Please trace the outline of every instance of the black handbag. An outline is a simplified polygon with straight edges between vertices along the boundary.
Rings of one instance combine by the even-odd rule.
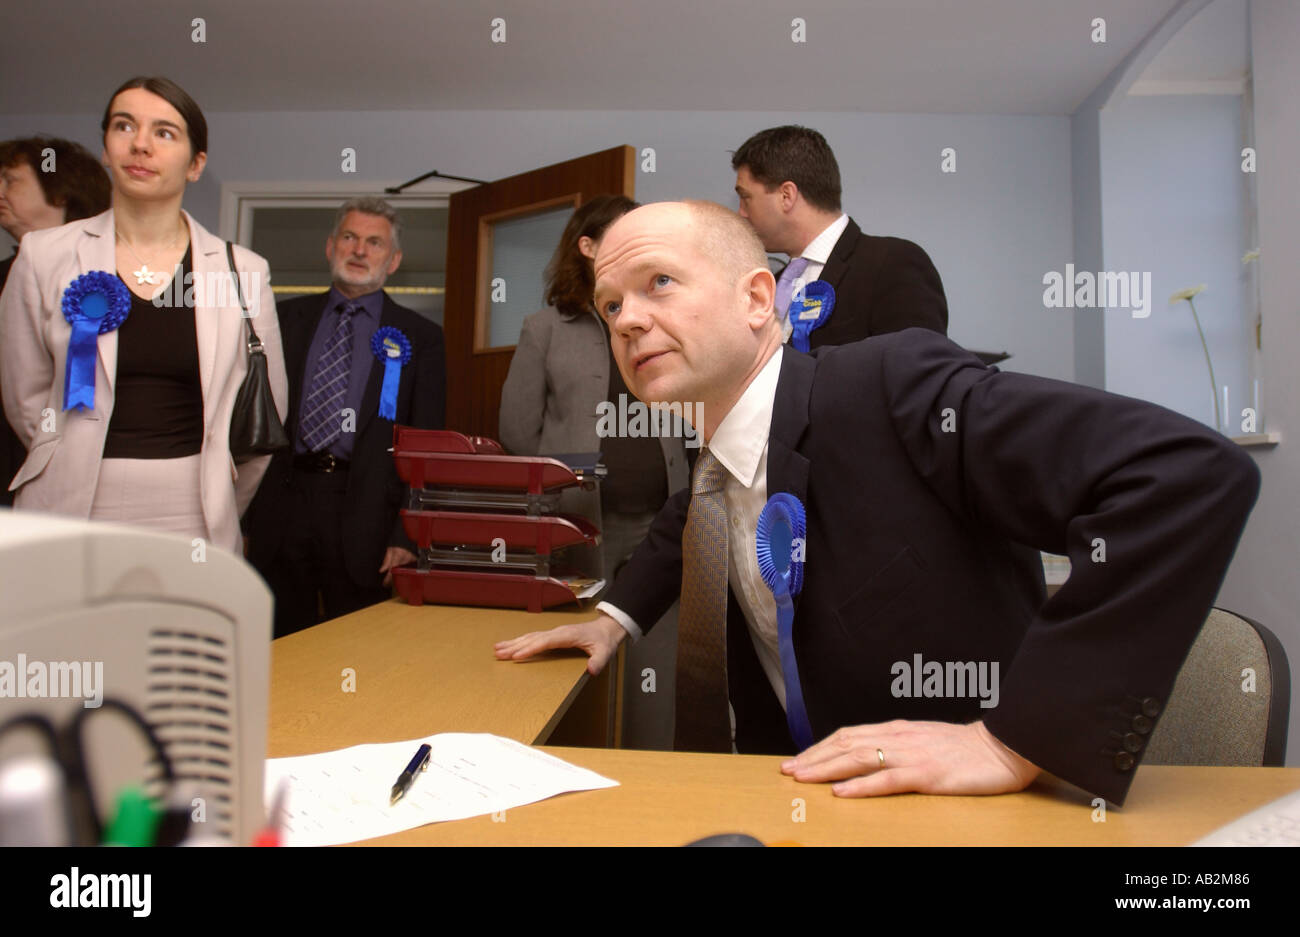
[[[229,446],[232,457],[238,462],[260,455],[273,454],[289,447],[289,440],[278,414],[269,381],[266,355],[263,346],[252,325],[240,283],[231,243],[226,241],[226,250],[247,332],[248,371],[236,397],[231,419]]]

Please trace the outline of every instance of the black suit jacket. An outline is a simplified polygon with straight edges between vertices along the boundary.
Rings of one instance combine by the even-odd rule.
[[[1238,446],[1201,425],[1155,405],[1053,380],[997,371],[932,331],[914,329],[803,355],[785,350],[769,438],[767,490],[796,494],[807,508],[808,528],[803,590],[797,601],[793,637],[807,710],[816,739],[840,727],[899,719],[968,722],[980,719],[1006,745],[1041,768],[1118,804],[1123,802],[1142,748],[1218,590],[1259,487],[1259,471]],[[679,592],[688,491],[671,498],[606,599],[646,627],[655,622]],[[759,664],[734,596],[729,601],[728,670],[740,752],[793,752],[783,713]],[[907,698],[894,695],[895,662],[913,663],[916,653],[926,662],[999,662],[998,706],[982,709],[977,698]],[[1070,556],[1074,569],[1064,587],[1046,604],[1038,549]]]
[[[836,243],[819,278],[831,285],[835,292],[835,305],[829,320],[810,335],[810,348],[851,343],[869,337],[913,327],[923,327],[945,335],[948,323],[947,304],[940,276],[925,251],[915,243],[904,239],[863,234],[856,223],[851,219]]]
[[[428,429],[443,429],[445,413],[445,355],[441,328],[410,309],[397,305],[385,292],[379,325],[399,328],[412,344],[412,358],[401,370],[395,422],[377,415],[384,367],[373,360],[357,418],[343,519],[344,559],[350,574],[359,587],[379,586],[383,576],[378,571],[387,546],[401,546],[414,552],[415,547],[403,532],[399,512],[406,490],[397,475],[390,451],[394,423]],[[257,494],[243,518],[243,528],[249,539],[249,561],[265,574],[278,553],[289,517],[285,489],[292,477],[293,449],[274,456]],[[286,430],[291,440],[296,440],[307,353],[329,294],[302,297],[277,305],[290,395]],[[357,335],[355,341],[369,341],[369,335]]]
[[[5,417],[2,403],[0,403],[0,506],[13,506],[14,494],[8,490],[8,486],[26,459],[27,452]],[[0,291],[2,291],[17,252],[0,261]]]

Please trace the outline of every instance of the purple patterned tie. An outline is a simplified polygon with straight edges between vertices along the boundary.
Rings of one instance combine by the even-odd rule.
[[[301,438],[310,452],[321,451],[338,439],[342,432],[341,407],[348,388],[351,365],[353,338],[353,316],[358,310],[353,303],[341,303],[336,307],[340,313],[338,323],[318,359],[308,394],[302,405],[300,424]]]
[[[778,317],[782,322],[786,319],[794,290],[796,281],[801,277],[810,262],[807,258],[799,257],[791,260],[781,274],[776,287],[776,297],[775,306]]]
[[[683,572],[677,653],[675,749],[679,751],[703,751],[726,752],[732,751],[728,696],[726,637],[728,590],[728,527],[723,491],[727,471],[707,448],[702,449],[695,468],[687,520],[683,533]]]

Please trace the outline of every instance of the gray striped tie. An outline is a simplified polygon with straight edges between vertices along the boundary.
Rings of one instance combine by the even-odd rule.
[[[707,448],[702,451],[695,467],[687,520],[683,535],[683,574],[677,656],[675,749],[681,751],[705,751],[728,752],[732,751],[728,702],[726,627],[728,592],[728,531],[723,489],[727,471]]]

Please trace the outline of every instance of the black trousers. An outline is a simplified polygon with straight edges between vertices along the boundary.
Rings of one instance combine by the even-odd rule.
[[[392,595],[388,587],[359,586],[348,573],[343,555],[342,522],[348,476],[348,472],[310,473],[296,471],[282,495],[289,500],[288,525],[275,560],[263,574],[275,596],[274,634],[277,638],[386,600]],[[373,568],[378,569],[384,558],[376,556]]]

